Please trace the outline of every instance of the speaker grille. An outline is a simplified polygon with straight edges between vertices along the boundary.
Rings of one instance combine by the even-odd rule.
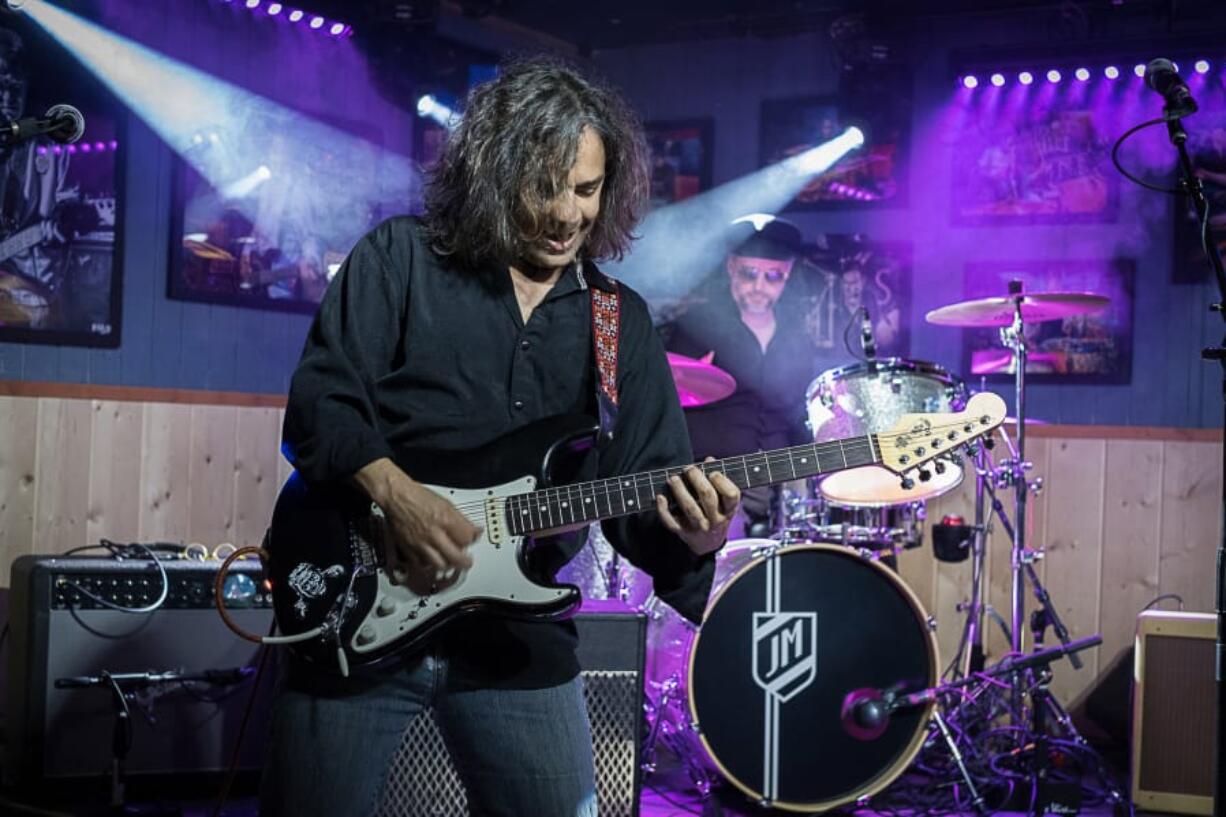
[[[642,706],[640,677],[637,671],[598,670],[582,672],[585,698],[592,729],[598,808],[601,817],[634,817],[638,814],[637,789],[638,740]],[[466,794],[445,747],[433,710],[428,708],[407,727],[400,747],[391,766],[375,817],[468,817]]]
[[[1214,676],[1212,670],[1215,643],[1211,640],[1171,636],[1151,637],[1146,638],[1145,677],[1142,723],[1144,746],[1139,761],[1140,787],[1145,790],[1212,796],[1212,784]]]

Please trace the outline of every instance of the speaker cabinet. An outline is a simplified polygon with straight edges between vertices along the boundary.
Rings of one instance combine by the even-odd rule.
[[[643,674],[646,616],[616,601],[588,601],[575,619],[580,639],[578,652],[592,732],[598,807],[601,817],[637,817],[639,811],[640,763],[639,753],[643,708]],[[464,789],[448,755],[432,709],[427,709],[408,725],[400,748],[393,761],[376,817],[465,817],[469,814]]]
[[[7,783],[29,785],[52,779],[96,776],[108,770],[117,702],[109,690],[99,687],[57,689],[56,679],[122,673],[197,673],[254,666],[258,646],[240,639],[225,627],[211,601],[219,562],[162,561],[169,583],[165,602],[152,613],[133,613],[112,609],[95,599],[126,608],[139,608],[156,601],[162,590],[162,576],[151,561],[39,556],[23,556],[14,562],[11,575],[7,715],[8,756],[4,771]],[[251,679],[235,684],[176,683],[151,686],[130,702],[131,746],[126,765],[128,774],[213,772],[227,769],[251,685]],[[271,600],[259,583],[259,564],[238,562],[228,577],[231,613],[243,629],[263,635],[272,621]],[[264,734],[261,728],[272,684],[261,683],[261,696],[243,743],[239,768],[256,769],[262,764]]]
[[[1147,611],[1139,615],[1136,646],[1131,775],[1133,802],[1138,809],[1209,816],[1213,810],[1213,764],[1216,715],[1214,661],[1216,620],[1213,614]]]

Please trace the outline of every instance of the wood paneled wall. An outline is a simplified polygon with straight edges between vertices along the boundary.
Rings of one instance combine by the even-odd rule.
[[[211,547],[219,543],[258,544],[288,468],[278,449],[283,410],[275,405],[221,405],[0,395],[0,583],[7,585],[10,562],[21,554],[58,552],[103,538],[125,541],[199,541]],[[1074,638],[1102,632],[1104,646],[1086,655],[1086,668],[1078,673],[1061,663],[1054,687],[1064,702],[1072,701],[1131,642],[1136,614],[1160,593],[1179,593],[1189,611],[1212,610],[1215,554],[1219,523],[1222,446],[1214,433],[1176,430],[1054,426],[1036,428],[1027,439],[1027,455],[1045,488],[1029,505],[1029,542],[1046,552],[1037,569]],[[936,620],[943,661],[953,657],[964,619],[957,606],[971,597],[971,563],[937,563],[926,545],[900,556],[900,571]],[[1010,617],[1009,547],[998,523],[988,545],[988,600],[1007,621]],[[973,520],[974,481],[966,478],[957,489],[927,505],[929,524],[951,513]],[[998,627],[991,625],[987,644],[991,658],[1001,656],[1007,647]],[[1008,514],[1012,515],[1012,497],[1002,492]]]
[[[1137,613],[1159,595],[1169,593],[1181,595],[1187,611],[1213,611],[1215,558],[1220,528],[1222,448],[1213,435],[1170,430],[1059,426],[1037,428],[1027,436],[1027,459],[1035,464],[1030,477],[1043,477],[1043,490],[1028,503],[1028,544],[1045,552],[1035,569],[1074,639],[1101,632],[1103,645],[1084,654],[1085,668],[1075,672],[1067,662],[1057,663],[1053,689],[1064,702],[1071,702],[1132,643]],[[956,651],[964,616],[956,607],[971,597],[971,563],[937,563],[927,542],[925,548],[905,552],[900,558],[900,571],[937,621],[942,660],[949,661]],[[987,544],[988,601],[1008,623],[1011,618],[1010,546],[998,522]],[[974,481],[966,478],[958,489],[927,504],[929,525],[950,513],[973,520]],[[987,620],[989,660],[1002,656],[1009,648],[998,625]],[[1012,492],[1000,492],[1011,520],[1013,515]],[[1037,605],[1028,583],[1026,614]],[[1055,634],[1048,630],[1047,644],[1055,644]]]

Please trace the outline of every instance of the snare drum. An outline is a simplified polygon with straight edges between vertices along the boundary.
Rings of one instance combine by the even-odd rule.
[[[683,678],[684,713],[659,711],[657,717],[685,718],[688,722],[673,724],[676,731],[699,736],[694,745],[703,762],[755,801],[780,809],[810,812],[835,808],[880,791],[901,774],[920,751],[933,705],[894,712],[883,734],[869,741],[853,736],[842,720],[844,702],[856,690],[919,689],[935,684],[938,673],[937,643],[928,618],[914,593],[890,570],[845,548],[823,545],[780,546],[776,541],[759,539],[730,542],[718,560],[716,588],[700,629],[693,627],[656,601],[649,622],[651,673],[658,680],[666,675]]]
[[[826,371],[811,383],[806,393],[808,421],[816,443],[888,431],[904,414],[960,411],[966,403],[966,388],[961,380],[940,366],[927,362],[890,358]],[[962,467],[951,463],[927,481],[917,481],[913,488],[903,490],[899,476],[879,466],[866,466],[836,473],[821,480],[820,491],[834,504],[857,507],[879,507],[926,501],[956,488],[963,478]]]
[[[834,544],[876,552],[880,555],[921,546],[926,509],[924,502],[909,502],[904,504],[884,506],[848,506],[836,505],[821,494],[816,479],[784,483],[781,493],[780,529],[783,542],[809,542]]]

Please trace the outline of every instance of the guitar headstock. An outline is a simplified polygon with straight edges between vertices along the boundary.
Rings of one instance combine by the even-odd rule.
[[[952,413],[908,414],[899,419],[890,430],[876,435],[880,450],[882,465],[907,480],[906,474],[938,458],[943,458],[951,452],[1000,426],[1006,417],[1006,405],[1000,397],[985,391],[972,396],[963,411]]]

